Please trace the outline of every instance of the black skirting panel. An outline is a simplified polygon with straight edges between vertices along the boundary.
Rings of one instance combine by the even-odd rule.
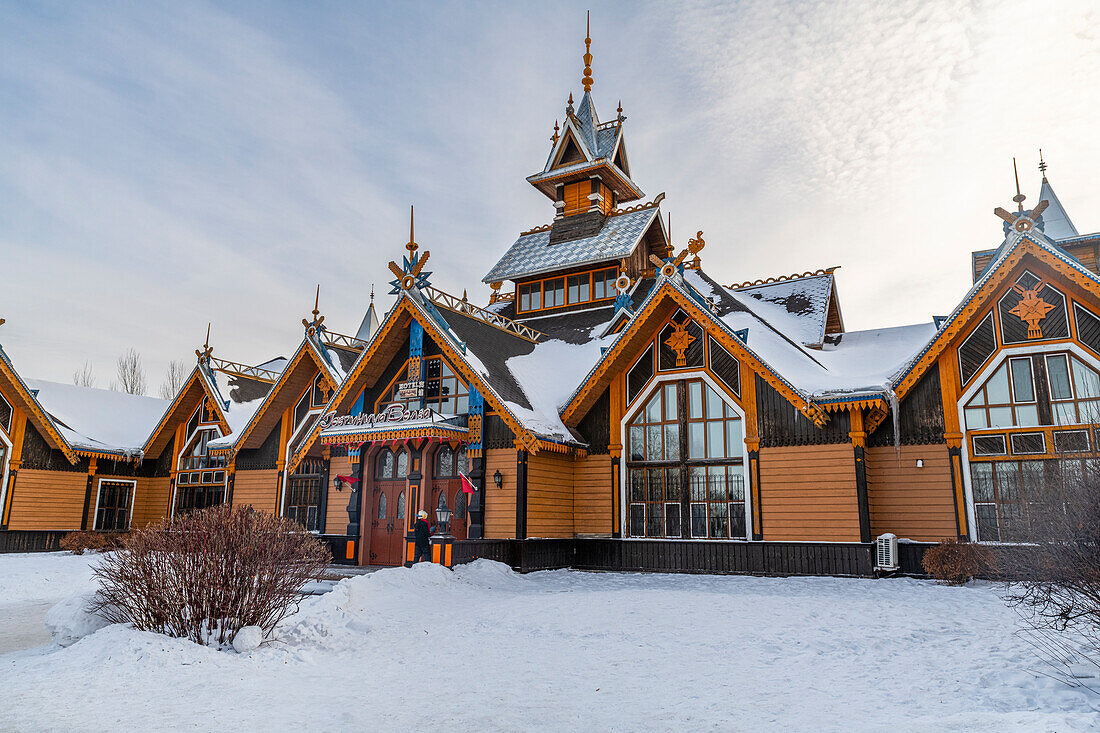
[[[74,530],[50,530],[46,531],[32,530],[5,530],[0,532],[0,553],[54,552],[60,550],[60,542],[62,538]]]
[[[503,562],[522,572],[568,567],[580,570],[606,570],[732,574],[873,576],[874,548],[870,543],[722,542],[659,540],[582,539],[475,540],[454,542],[454,563],[459,564],[482,558]]]

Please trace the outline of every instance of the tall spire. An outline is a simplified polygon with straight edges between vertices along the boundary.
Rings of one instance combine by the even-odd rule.
[[[418,244],[415,242],[414,231],[414,205],[410,204],[410,234],[409,241],[405,246],[409,252],[411,258],[418,248]]]
[[[584,71],[584,76],[582,79],[583,88],[585,92],[590,92],[594,81],[592,74],[591,62],[593,57],[591,53],[590,22],[590,10],[586,14],[586,36],[585,41],[586,47],[586,51],[583,58],[585,64]]]
[[[1043,175],[1043,182],[1047,182],[1046,172],[1047,166],[1044,161],[1041,148],[1039,150],[1040,163],[1038,169]]]

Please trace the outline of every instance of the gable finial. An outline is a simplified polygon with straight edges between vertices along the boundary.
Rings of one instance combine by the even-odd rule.
[[[552,138],[552,146],[558,142],[559,138],[559,127],[558,120],[555,120],[554,131]]]
[[[372,283],[370,295],[370,303],[373,305],[375,297],[374,286],[374,284]]]
[[[1039,155],[1040,159],[1039,170],[1043,175],[1043,182],[1047,182],[1046,172],[1047,168],[1047,164],[1045,164],[1041,148],[1039,148]]]
[[[591,62],[593,57],[591,53],[590,22],[590,11],[586,11],[586,36],[585,41],[586,47],[586,51],[583,58],[585,64],[584,73],[582,80],[583,87],[585,92],[590,92],[594,81],[592,74]]]
[[[203,364],[207,363],[212,353],[213,349],[209,342],[211,330],[211,324],[209,321],[203,348],[195,351],[197,357],[200,363]]]
[[[1013,157],[1013,163],[1016,188],[1017,193],[1012,200],[1017,204],[1019,212],[1023,213],[1023,202],[1027,197],[1021,193],[1018,174],[1017,163],[1015,157]]]
[[[325,317],[320,315],[319,306],[319,293],[320,285],[318,284],[316,289],[315,298],[315,304],[312,312],[313,320],[302,319],[302,324],[312,333],[327,330],[323,325]]]
[[[409,241],[405,246],[410,253],[410,257],[415,253],[418,248],[418,244],[415,242],[414,231],[414,205],[410,204],[410,234]]]
[[[624,118],[623,113],[623,109],[622,104],[620,99],[618,103],[617,114],[617,119],[620,125]]]

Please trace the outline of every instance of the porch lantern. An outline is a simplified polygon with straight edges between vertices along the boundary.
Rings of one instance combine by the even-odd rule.
[[[493,478],[495,484],[498,489],[502,487],[503,476],[498,468],[494,473]]]
[[[437,522],[442,528],[441,534],[446,532],[449,526],[453,513],[450,508],[436,508],[436,516]]]
[[[333,487],[337,492],[342,491],[343,487],[343,482],[340,476],[338,475],[333,478]]]

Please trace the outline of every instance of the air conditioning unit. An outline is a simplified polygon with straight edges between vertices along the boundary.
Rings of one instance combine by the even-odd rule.
[[[898,556],[898,540],[895,534],[886,533],[880,536],[876,540],[876,558],[875,571],[895,571],[899,569]]]

